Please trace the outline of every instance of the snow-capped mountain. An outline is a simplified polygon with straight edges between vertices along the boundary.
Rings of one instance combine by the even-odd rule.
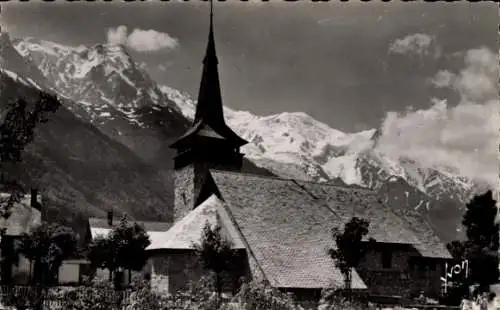
[[[46,41],[29,38],[14,41],[16,49],[27,59],[36,64],[47,79],[53,82],[53,90],[71,99],[73,104],[66,106],[79,117],[95,125],[108,135],[129,147],[144,159],[160,162],[168,162],[158,157],[161,152],[169,152],[165,144],[167,140],[181,133],[188,126],[185,118],[179,113],[170,108],[172,105],[151,79],[145,70],[134,62],[123,46],[119,45],[97,45],[90,47],[69,47]]]
[[[444,169],[423,167],[418,163],[408,159],[395,157],[378,150],[376,143],[381,131],[375,129],[354,133],[344,133],[316,120],[303,112],[285,113],[261,117],[245,111],[235,111],[225,107],[225,116],[228,123],[237,133],[250,142],[242,149],[251,162],[247,161],[254,171],[258,170],[252,163],[280,176],[326,182],[338,182],[372,188],[379,191],[387,201],[398,202],[406,208],[426,214],[430,212],[440,212],[445,205],[458,210],[474,191],[475,186],[472,181]],[[172,153],[167,147],[166,141],[176,137],[184,131],[193,117],[196,102],[188,95],[166,86],[158,86],[149,76],[146,70],[135,63],[122,45],[98,45],[91,47],[69,47],[50,42],[29,38],[15,41],[15,47],[25,59],[36,64],[55,91],[71,99],[68,108],[81,118],[92,123],[109,136],[123,143],[144,159],[169,164]],[[394,186],[391,181],[395,177],[404,185]],[[460,220],[457,216],[450,225],[456,225]],[[403,190],[395,192],[389,189],[397,187]]]
[[[7,34],[3,33],[0,37],[0,126],[7,126],[14,112],[17,120],[22,116],[31,124],[33,116],[46,106],[55,107],[49,109],[43,118],[46,122],[38,121],[35,129],[33,142],[28,144],[22,154],[23,161],[9,168],[9,175],[14,174],[16,179],[26,186],[39,186],[48,202],[46,211],[49,219],[62,221],[75,219],[79,213],[89,216],[103,216],[110,208],[119,213],[124,212],[135,218],[154,220],[167,220],[171,217],[169,208],[158,208],[158,206],[168,206],[172,199],[171,181],[160,173],[158,168],[139,158],[137,154],[103,133],[103,132],[68,108],[79,106],[64,94],[58,93],[53,80],[47,79],[37,65],[17,52]],[[11,132],[2,127],[2,139],[8,138],[8,143],[16,143],[5,134]],[[1,172],[6,172],[3,164]]]
[[[422,192],[436,199],[449,199],[465,202],[474,190],[474,184],[471,180],[443,169],[423,167],[416,162],[406,158],[396,158],[377,149],[376,144],[379,132],[375,129],[354,133],[344,133],[316,120],[302,112],[280,114],[262,117],[243,111],[234,111],[225,107],[225,116],[229,124],[237,133],[250,142],[243,149],[244,153],[253,161],[281,175],[311,179],[317,181],[328,181],[334,179],[340,179],[347,184],[354,184],[375,189],[380,188],[390,176],[400,177]],[[194,115],[195,101],[188,96],[168,87],[160,87],[166,96],[172,100],[186,117],[191,119]]]
[[[72,100],[66,106],[80,118],[93,124],[110,137],[124,144],[145,160],[158,167],[167,181],[171,179],[172,160],[165,160],[173,156],[173,150],[168,148],[169,143],[180,135],[187,129],[189,122],[173,103],[150,77],[145,69],[134,62],[123,45],[98,44],[90,47],[69,47],[46,41],[29,38],[14,40],[15,47],[25,58],[38,66],[47,80],[52,81],[56,92]],[[247,161],[244,166],[252,171],[266,172]]]
[[[419,212],[432,223],[445,239],[452,239],[457,236],[453,233],[460,228],[460,223],[463,206],[478,189],[473,181],[450,171],[447,167],[437,168],[425,167],[410,159],[397,157],[380,151],[377,147],[377,141],[380,136],[380,130],[375,129],[354,133],[344,133],[316,120],[302,112],[280,114],[268,116],[257,116],[245,111],[235,111],[226,107],[224,111],[227,122],[235,131],[250,143],[242,148],[245,155],[259,166],[263,167],[278,175],[285,177],[307,179],[322,182],[341,182],[351,185],[357,185],[377,190],[387,203]],[[196,101],[187,95],[169,87],[164,86],[160,89],[177,105],[177,109],[189,119],[193,119]]]

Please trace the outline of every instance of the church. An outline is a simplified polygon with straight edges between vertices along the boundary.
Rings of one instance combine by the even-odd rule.
[[[344,278],[327,251],[335,245],[331,232],[333,228],[343,229],[345,223],[354,217],[370,220],[368,237],[376,241],[352,275],[352,289],[375,295],[408,297],[424,293],[428,296],[439,296],[441,288],[441,277],[444,273],[445,263],[451,256],[432,228],[416,214],[385,206],[373,191],[361,187],[343,186],[243,173],[242,168],[243,155],[239,148],[248,143],[227,126],[224,119],[213,25],[213,16],[211,12],[209,34],[195,116],[190,128],[170,146],[177,151],[174,161],[174,180],[175,186],[174,221],[169,230],[156,235],[148,249],[150,256],[149,267],[153,289],[169,293],[174,293],[185,288],[190,281],[197,281],[206,272],[201,268],[193,248],[193,243],[199,242],[205,223],[218,224],[238,255],[234,262],[236,271],[227,282],[229,291],[235,291],[242,278],[248,281],[265,281],[272,286],[303,300],[316,300],[324,288],[344,288]]]

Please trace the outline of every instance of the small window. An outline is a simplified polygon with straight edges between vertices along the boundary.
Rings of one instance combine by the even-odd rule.
[[[392,266],[392,253],[388,251],[384,251],[383,253],[382,251],[382,264],[383,268],[391,268]]]

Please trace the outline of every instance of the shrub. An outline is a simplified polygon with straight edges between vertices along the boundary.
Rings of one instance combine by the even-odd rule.
[[[213,310],[217,309],[216,302],[216,294],[213,287],[213,283],[210,278],[204,277],[199,282],[191,283],[185,291],[179,292],[173,295],[159,294],[151,290],[150,284],[146,281],[136,281],[133,285],[133,291],[130,295],[126,309],[127,310],[192,310]]]
[[[262,282],[252,282],[243,284],[239,292],[232,301],[239,305],[241,310],[265,310],[269,309],[278,310],[294,310],[299,309],[288,296],[277,290]]]
[[[366,309],[369,307],[363,303],[352,298],[348,298],[339,294],[338,290],[331,289],[329,290],[324,290],[323,292],[318,306],[318,310],[355,310]]]
[[[133,284],[134,291],[130,294],[126,310],[144,310],[163,309],[162,305],[163,306],[166,300],[164,297],[152,291],[150,285],[145,281],[138,281]]]
[[[58,296],[53,296],[64,302],[64,309],[69,310],[108,310],[114,308],[120,300],[116,297],[118,296],[113,289],[112,285],[107,282],[95,282],[88,286],[81,286],[75,289],[71,289],[59,292]]]

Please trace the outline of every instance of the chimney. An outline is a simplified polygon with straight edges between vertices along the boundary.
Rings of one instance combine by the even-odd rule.
[[[31,198],[30,203],[31,207],[39,209],[38,197],[38,190],[34,188],[31,189],[31,190],[30,197],[31,195],[30,200]]]
[[[108,226],[110,226],[110,228],[113,224],[113,212],[111,209],[109,212],[108,210],[107,216]]]

